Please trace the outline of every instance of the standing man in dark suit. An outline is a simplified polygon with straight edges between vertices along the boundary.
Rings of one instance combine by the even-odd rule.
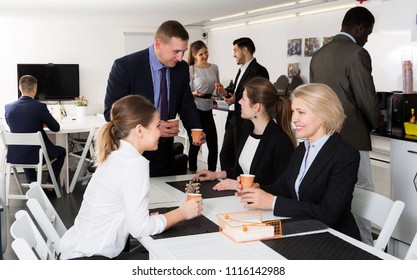
[[[357,186],[374,192],[369,153],[371,146],[370,131],[376,129],[379,112],[378,101],[372,75],[371,59],[369,54],[363,47],[367,41],[368,36],[372,33],[375,20],[371,12],[363,7],[354,7],[347,12],[342,22],[341,32],[335,36],[332,42],[324,46],[313,56],[310,66],[310,81],[316,83],[324,83],[331,87],[337,94],[342,104],[347,117],[340,133],[343,139],[360,151],[361,160],[358,175]],[[362,241],[373,246],[373,240],[371,234],[371,223],[355,216],[360,231]]]
[[[150,177],[174,175],[174,163],[173,138],[178,135],[179,129],[178,125],[167,122],[167,120],[175,118],[178,112],[186,129],[201,128],[200,122],[189,84],[190,78],[188,65],[183,59],[184,53],[187,49],[189,34],[179,22],[170,20],[161,24],[155,34],[154,44],[148,48],[123,57],[116,60],[113,65],[109,77],[105,100],[104,117],[110,122],[110,110],[113,103],[126,95],[133,94],[142,95],[151,101],[158,110],[161,118],[160,128],[161,137],[157,151],[147,152],[143,154],[150,162]],[[203,144],[203,139],[197,144]]]
[[[254,77],[263,77],[269,80],[269,75],[267,69],[258,63],[254,57],[255,50],[255,46],[252,40],[246,37],[242,37],[233,41],[233,56],[236,60],[237,64],[241,65],[235,79],[233,91],[229,93],[221,86],[217,88],[220,94],[225,96],[224,100],[229,104],[229,111],[225,127],[225,133],[222,148],[220,154],[220,162],[222,170],[231,169],[234,167],[236,152],[242,127],[244,121],[241,116],[241,108],[239,101],[242,97],[245,84]]]
[[[52,164],[54,175],[58,178],[65,160],[66,152],[65,148],[53,144],[47,136],[43,128],[44,126],[48,127],[51,131],[56,132],[60,130],[60,125],[49,112],[46,105],[34,99],[37,92],[37,81],[35,77],[26,74],[19,79],[19,88],[22,95],[17,101],[5,105],[5,115],[6,121],[12,133],[34,133],[40,131],[42,135],[50,160],[56,159]],[[30,164],[39,162],[39,148],[34,146],[10,146],[8,150],[7,157],[8,162],[15,163],[25,163]],[[29,182],[38,180],[34,169],[25,169],[25,174]],[[52,181],[49,176],[48,181],[50,184]]]

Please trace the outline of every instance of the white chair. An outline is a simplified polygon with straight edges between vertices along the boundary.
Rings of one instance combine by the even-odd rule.
[[[15,239],[12,243],[12,248],[20,260],[54,260],[55,258],[33,222],[28,214],[25,210],[21,210],[15,213],[16,221],[11,225],[10,230],[11,236]]]
[[[45,194],[42,188],[36,183],[32,183],[29,187],[31,188],[26,192],[27,199],[28,197],[27,205],[32,215],[36,221],[46,237],[47,243],[54,255],[59,254],[60,239],[67,230],[64,224],[53,206]]]
[[[416,234],[410,246],[404,259],[407,260],[417,260],[417,234]]]
[[[23,194],[22,187],[30,185],[28,183],[21,183],[18,177],[18,173],[17,168],[35,168],[37,171],[37,183],[44,188],[54,188],[57,197],[60,198],[61,194],[58,183],[55,176],[42,136],[41,132],[31,133],[13,133],[0,131],[0,137],[6,147],[6,148],[10,145],[39,146],[39,162],[36,164],[24,164],[6,163],[5,170],[6,168],[6,206],[9,206],[9,199],[26,199],[26,196]],[[12,170],[17,183],[20,194],[10,194],[10,181]],[[52,184],[42,184],[42,172],[45,167],[48,171],[52,180]],[[42,161],[45,160],[45,163]]]
[[[87,158],[87,155],[89,151],[92,158],[94,154],[93,141],[95,134],[96,129],[94,128],[95,129],[91,129],[85,142],[84,144],[83,142],[84,147],[81,155],[78,155],[74,153],[70,153],[70,155],[76,158],[78,158],[78,162],[77,167],[71,182],[69,191],[72,193],[74,189],[77,182],[82,181],[86,181],[91,178],[92,175],[87,173],[87,174],[81,177],[80,176],[81,170],[82,172],[83,167],[87,162],[87,164],[93,159],[91,158]]]
[[[353,193],[352,208],[352,213],[368,220],[372,222],[381,228],[378,238],[374,242],[374,247],[380,250],[384,250],[388,243],[403,210],[405,205],[405,203],[401,201],[393,201],[390,199],[377,193],[365,190],[361,188],[356,187]]]

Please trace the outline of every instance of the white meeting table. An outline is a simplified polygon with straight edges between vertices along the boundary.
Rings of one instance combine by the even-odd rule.
[[[61,185],[65,185],[66,192],[69,193],[70,192],[69,169],[69,146],[68,144],[69,134],[76,133],[81,133],[85,132],[87,133],[91,131],[99,128],[103,126],[106,122],[103,117],[95,116],[85,116],[82,120],[78,120],[74,118],[69,117],[61,119],[60,126],[60,131],[56,132],[52,132],[48,130],[44,130],[50,135],[55,135],[55,144],[64,147],[66,150],[66,156],[63,167],[61,171],[60,178]],[[85,146],[84,149],[89,149],[89,147]],[[78,178],[74,178],[75,180]]]
[[[149,252],[150,259],[171,260],[237,260],[241,259],[248,260],[273,260],[286,259],[281,255],[260,241],[256,241],[241,243],[236,243],[220,232],[213,233],[207,233],[176,237],[157,239],[150,237],[146,237],[139,240],[142,244]],[[179,176],[159,177],[150,178],[150,193],[149,208],[152,209],[163,207],[171,207],[180,205],[184,201],[185,197],[184,192],[180,191],[166,183],[191,179],[194,175],[183,175]],[[203,199],[203,215],[216,224],[218,224],[216,214],[235,212],[241,212],[249,210],[243,207],[238,197],[230,196]],[[328,232],[361,249],[385,260],[393,260],[397,258],[363,243],[328,227],[327,229],[291,235],[292,236]],[[262,211],[262,220],[277,220],[279,218],[274,216],[272,211]]]

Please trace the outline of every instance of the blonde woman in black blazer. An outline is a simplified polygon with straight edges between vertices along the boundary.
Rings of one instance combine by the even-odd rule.
[[[293,113],[292,120],[296,127],[297,137],[307,139],[297,147],[285,171],[275,183],[264,187],[263,190],[258,188],[244,189],[241,199],[242,202],[252,202],[244,207],[249,208],[273,209],[274,215],[279,216],[299,218],[316,219],[341,232],[360,240],[359,232],[351,211],[352,195],[357,178],[357,173],[360,159],[358,150],[344,141],[338,133],[343,123],[345,117],[341,103],[335,93],[327,86],[323,84],[307,84],[297,88],[291,96]]]
[[[196,173],[194,180],[206,181],[209,180],[230,178],[223,180],[213,188],[217,190],[237,190],[239,184],[236,178],[243,173],[249,173],[255,175],[255,182],[262,184],[272,184],[285,169],[293,152],[296,141],[291,128],[290,119],[290,114],[288,101],[279,96],[275,88],[269,80],[260,77],[256,77],[246,83],[242,98],[239,102],[241,106],[241,116],[245,121],[239,146],[234,168],[217,172],[213,172],[205,170]]]

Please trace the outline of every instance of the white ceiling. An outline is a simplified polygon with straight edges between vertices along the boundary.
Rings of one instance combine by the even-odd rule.
[[[147,27],[157,26],[162,22],[169,19],[174,19],[179,21],[185,25],[197,24],[213,18],[234,14],[250,10],[272,6],[283,3],[293,2],[297,0],[0,0],[0,14],[11,16],[17,15],[34,17],[43,15],[58,16],[68,15],[87,16],[95,16],[100,15],[134,17],[137,25]],[[314,0],[314,2],[338,1],[340,0]]]

